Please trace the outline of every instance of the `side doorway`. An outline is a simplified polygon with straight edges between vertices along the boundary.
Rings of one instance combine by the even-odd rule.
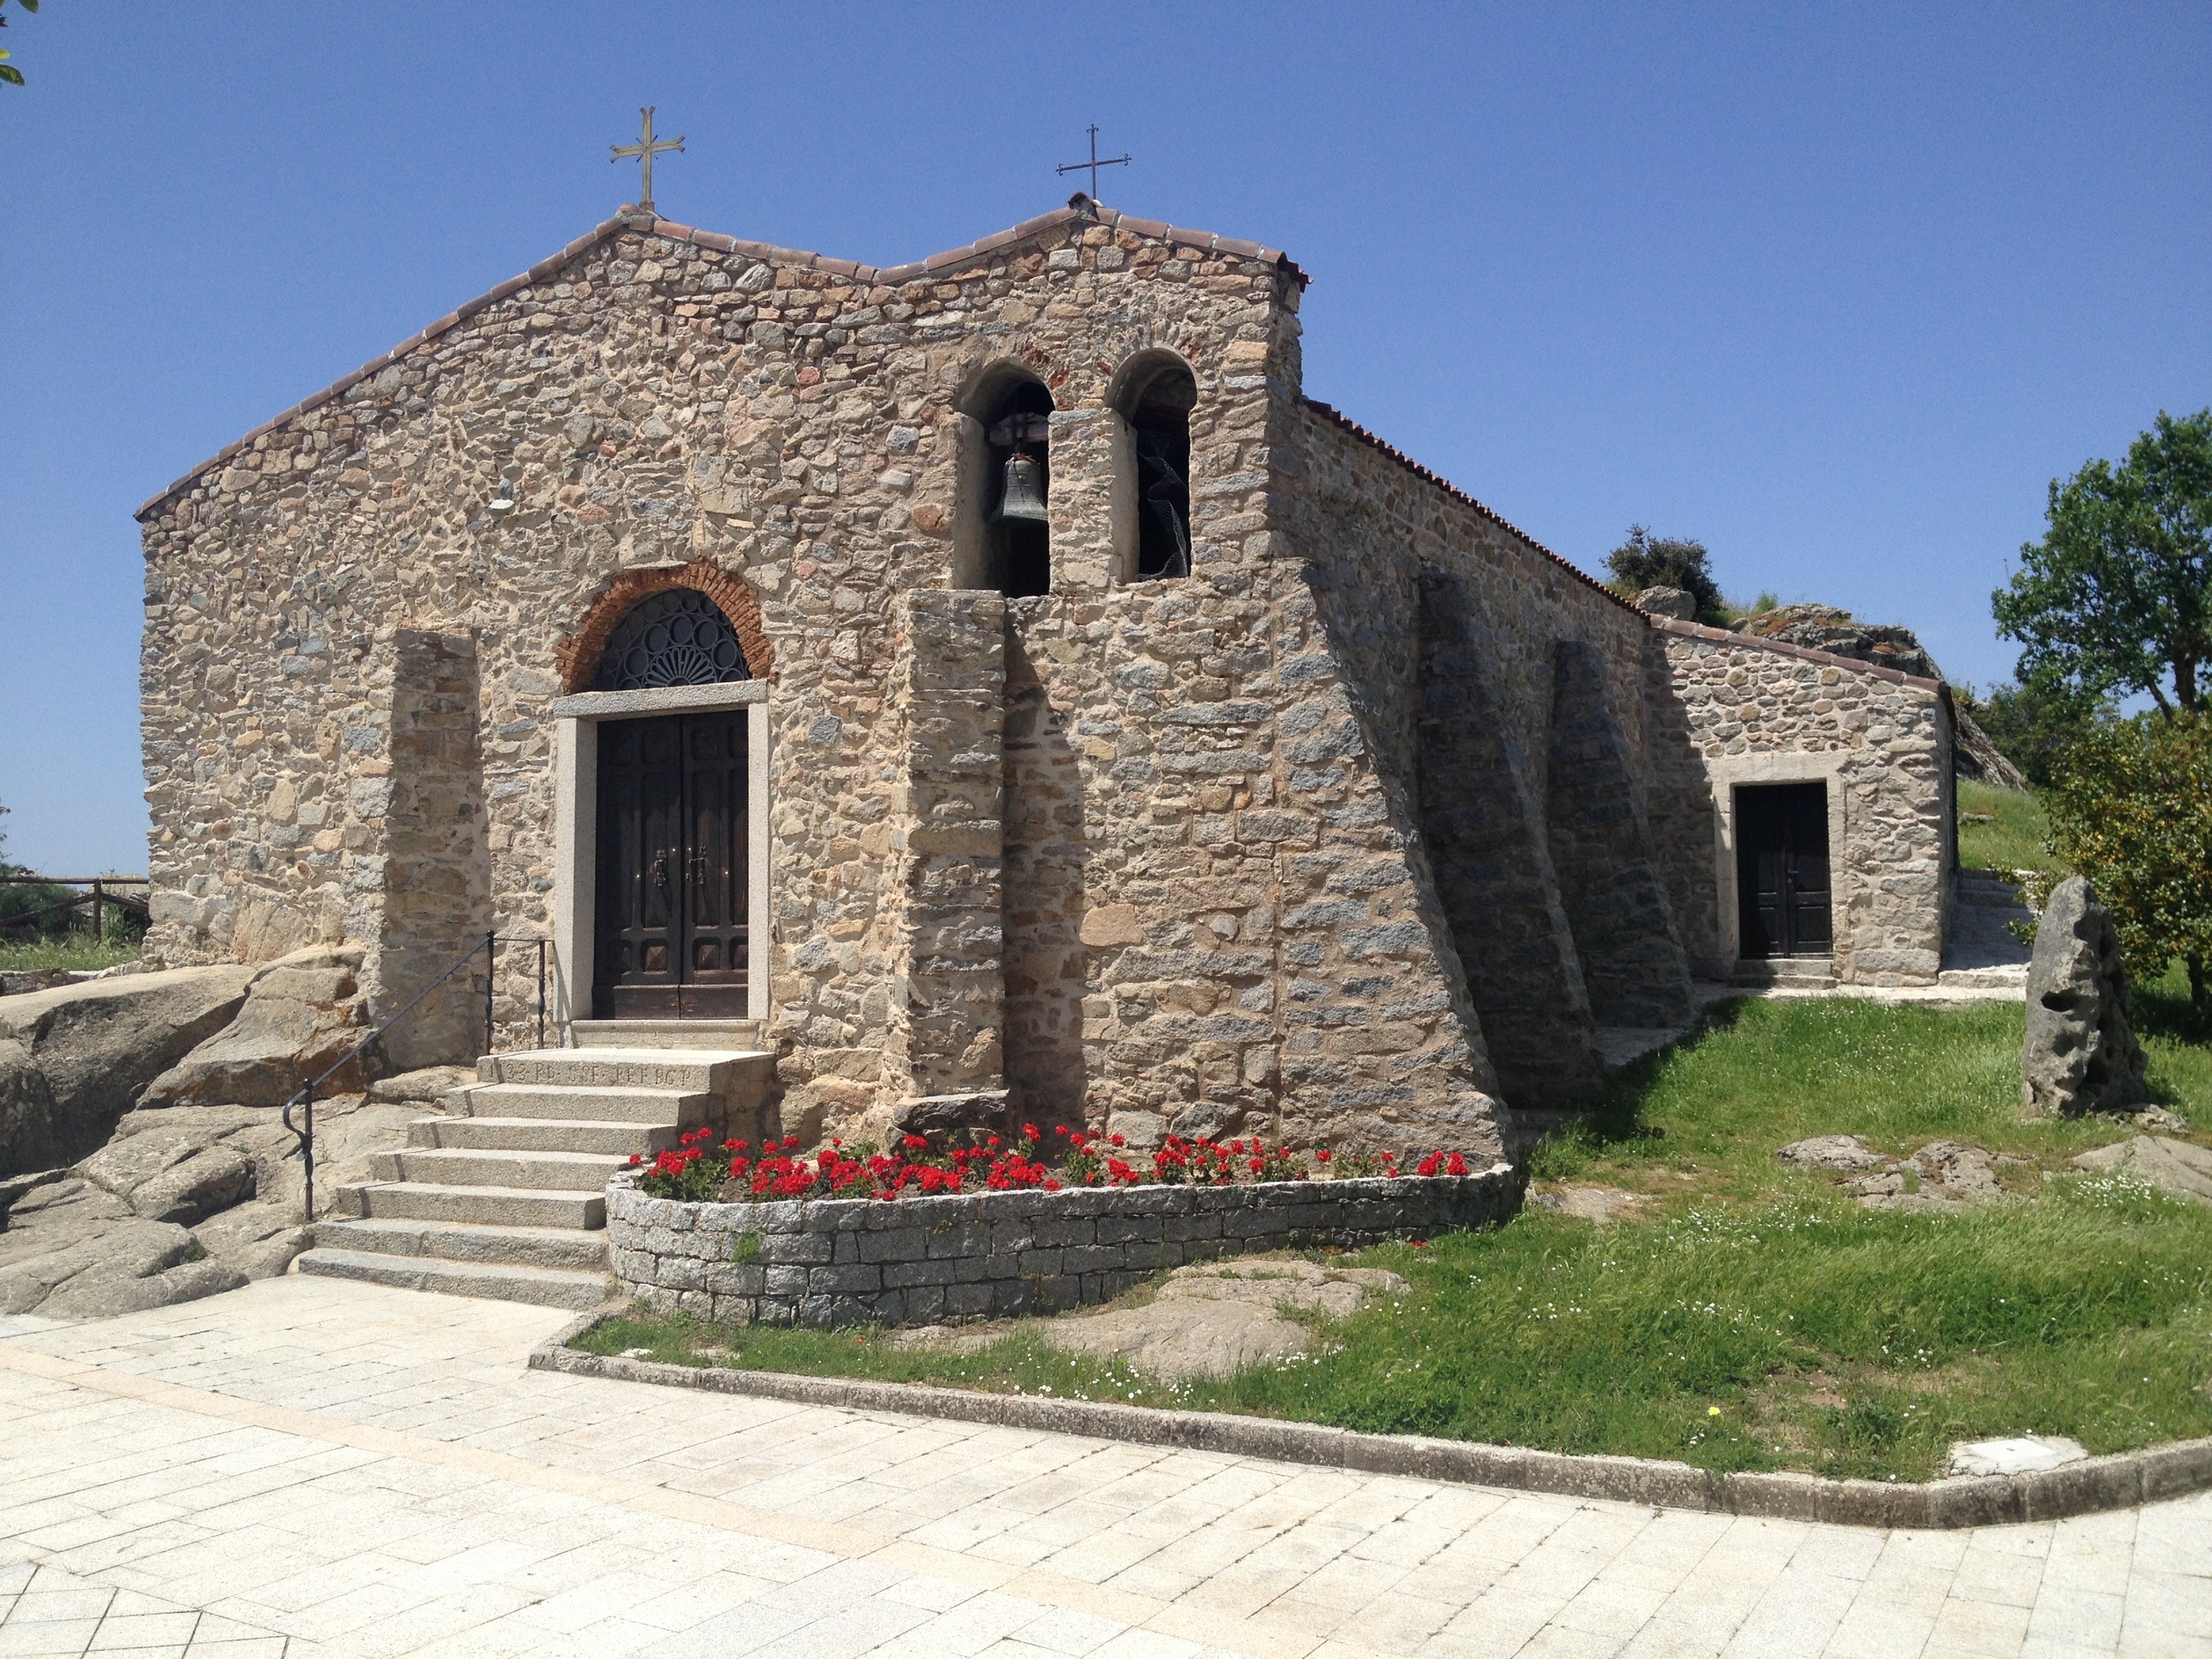
[[[746,1018],[749,965],[748,730],[743,710],[601,721],[598,727],[596,873],[592,1017],[603,1019]]]
[[[1829,857],[1827,785],[1817,782],[1738,787],[1734,792],[1737,881],[1740,912],[1740,958],[1826,957],[1832,953],[1832,884]]]

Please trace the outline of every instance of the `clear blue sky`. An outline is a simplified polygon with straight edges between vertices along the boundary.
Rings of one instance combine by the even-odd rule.
[[[737,235],[887,264],[964,242],[1064,201],[1089,120],[1137,162],[1104,176],[1101,196],[1126,211],[1283,246],[1308,270],[1306,384],[1588,569],[1636,522],[1705,541],[1729,593],[1820,599],[1916,629],[1953,677],[1988,684],[2010,671],[1986,605],[2021,541],[2039,534],[2047,480],[2124,447],[2157,413],[2212,403],[2212,8],[2204,4],[1707,7],[1170,5],[312,4],[52,0],[5,32],[28,88],[0,88],[0,794],[10,856],[59,874],[145,868],[135,705],[140,565],[134,507],[225,442],[590,227],[632,195],[635,173],[607,160],[648,102],[688,150],[660,164],[657,196],[669,217]]]

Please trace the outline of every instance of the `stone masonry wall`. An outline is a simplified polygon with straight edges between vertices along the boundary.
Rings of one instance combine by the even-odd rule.
[[[911,1095],[933,1096],[1002,1088],[1002,1043],[1004,1018],[1002,862],[1003,848],[1004,601],[996,593],[926,589],[910,595],[901,614],[906,625],[893,677],[893,718],[904,738],[903,776],[893,801],[892,1012],[887,1054]]]
[[[1271,250],[1124,217],[1081,202],[975,245],[892,271],[743,242],[627,213],[236,444],[145,508],[146,614],[142,684],[154,917],[148,950],[168,963],[266,959],[308,941],[385,937],[400,766],[446,764],[411,743],[394,678],[403,636],[474,641],[473,843],[436,807],[415,826],[429,868],[470,872],[418,910],[404,948],[427,959],[447,930],[549,933],[555,880],[551,703],[565,687],[559,648],[623,572],[712,568],[757,596],[770,676],[770,936],[753,944],[770,991],[782,1118],[788,1132],[870,1131],[916,1087],[970,1087],[998,1069],[1019,1113],[1155,1140],[1168,1130],[1490,1151],[1501,1145],[1494,1071],[1421,839],[1417,570],[1427,565],[1462,581],[1494,646],[1482,668],[1543,801],[1555,643],[1585,640],[1603,661],[1634,787],[1651,788],[1650,734],[1669,715],[1640,684],[1651,640],[1644,622],[1473,504],[1301,397],[1297,269]],[[984,674],[985,605],[918,626],[910,598],[950,589],[969,404],[1018,372],[1051,392],[1053,594],[1003,603],[999,1014],[952,985],[987,982],[984,864],[913,857],[914,687]],[[1114,538],[1115,375],[1164,351],[1192,370],[1192,575],[1132,583]],[[503,1045],[529,1040],[534,956],[503,957],[495,1009]],[[1660,862],[1684,914],[1686,778],[1678,765]],[[912,947],[944,926],[959,949],[936,954]]]
[[[364,895],[375,914],[364,931],[374,947],[365,954],[362,979],[372,1011],[380,1017],[401,1007],[489,928],[490,859],[484,841],[477,650],[470,636],[401,629],[393,641],[388,757],[365,762],[354,794],[371,817],[380,792],[385,844],[381,865],[372,856],[355,864],[354,879],[381,882]],[[473,1060],[482,1041],[480,973],[473,970],[453,978],[386,1036],[387,1052],[399,1069]]]
[[[607,1214],[611,1271],[641,1302],[725,1323],[924,1324],[1045,1312],[1107,1301],[1165,1269],[1229,1255],[1314,1246],[1348,1247],[1500,1224],[1518,1210],[1525,1175],[1502,1162],[1474,1176],[1060,1191],[1025,1190],[917,1198],[691,1203],[648,1197],[620,1179],[609,1188]]]
[[[1666,624],[1646,703],[1681,726],[1682,745],[1663,747],[1652,829],[1675,887],[1675,914],[1695,965],[1705,974],[1723,978],[1734,965],[1723,946],[1717,818],[1735,781],[1757,782],[1827,777],[1841,799],[1845,832],[1829,849],[1834,894],[1834,972],[1843,982],[1878,985],[1933,984],[1938,974],[1955,852],[1951,841],[1950,723],[1940,687],[1895,673],[1739,643],[1720,631]],[[1754,774],[1746,768],[1762,761],[1778,764]]]
[[[1678,934],[1614,698],[1609,665],[1586,641],[1564,640],[1557,645],[1545,815],[1552,861],[1594,1018],[1600,1025],[1652,1028],[1685,1025],[1694,1013],[1689,964]]]
[[[1314,566],[1323,625],[1354,695],[1357,717],[1395,780],[1419,780],[1419,793],[1390,801],[1386,832],[1412,849],[1413,864],[1426,867],[1473,1006],[1469,1012],[1509,1103],[1549,1107],[1587,1091],[1600,1066],[1579,955],[1551,868],[1544,828],[1556,648],[1562,641],[1589,643],[1607,673],[1632,789],[1642,789],[1645,772],[1641,654],[1648,641],[1646,619],[1479,506],[1320,404],[1304,403],[1296,424],[1282,517],[1287,534]],[[1477,706],[1490,710],[1482,731],[1464,727]]]
[[[1421,720],[1416,729],[1419,827],[1440,904],[1506,1101],[1518,1110],[1561,1109],[1594,1089],[1603,1075],[1595,1022],[1546,833],[1545,807],[1515,720],[1492,686],[1498,652],[1464,578],[1431,567],[1420,572],[1417,639]]]
[[[1273,471],[1298,380],[1297,273],[1267,251],[1085,211],[1058,213],[924,270],[889,274],[632,219],[614,224],[249,441],[147,509],[146,755],[156,817],[154,952],[174,962],[255,956],[306,936],[361,935],[373,919],[349,899],[380,852],[388,797],[354,785],[391,756],[377,655],[400,628],[476,637],[490,913],[503,933],[548,932],[554,877],[549,702],[563,689],[556,650],[618,572],[708,561],[752,586],[776,659],[771,701],[772,939],[764,941],[786,1126],[803,1134],[877,1121],[912,1086],[910,1027],[895,1031],[892,937],[903,918],[891,798],[905,774],[894,694],[902,595],[949,585],[963,398],[985,377],[1018,365],[1054,393],[1055,594],[1007,605],[1006,1079],[1029,1113],[1156,1137],[1170,1124],[1482,1151],[1497,1144],[1494,1110],[1418,916],[1419,898],[1305,577],[1271,524]],[[1192,418],[1194,575],[1121,587],[1110,532],[1106,389],[1118,365],[1163,349],[1189,362],[1201,390]],[[273,847],[257,803],[285,779],[314,804],[299,846]],[[503,1041],[527,1035],[528,963],[503,964]],[[514,511],[488,510],[503,481]]]

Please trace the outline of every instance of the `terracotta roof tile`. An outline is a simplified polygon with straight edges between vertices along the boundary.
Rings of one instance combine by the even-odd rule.
[[[1310,397],[1303,400],[1307,408],[1379,450],[1423,480],[1436,486],[1523,541],[1578,580],[1602,595],[1605,598],[1640,617],[1647,614],[1499,515],[1489,507],[1328,404]]]

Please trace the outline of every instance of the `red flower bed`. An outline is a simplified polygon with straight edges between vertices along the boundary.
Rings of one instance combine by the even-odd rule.
[[[741,1140],[723,1142],[720,1160],[710,1156],[713,1130],[703,1127],[682,1135],[679,1148],[660,1153],[650,1164],[634,1154],[630,1167],[641,1170],[638,1187],[650,1195],[691,1200],[761,1201],[810,1197],[895,1199],[903,1194],[926,1195],[1029,1187],[1058,1190],[1062,1184],[1033,1154],[1041,1138],[1033,1125],[1025,1125],[1019,1145],[1007,1147],[997,1135],[965,1147],[933,1148],[923,1135],[903,1136],[896,1154],[865,1150],[856,1156],[836,1138],[810,1156],[795,1156],[801,1142],[795,1136],[755,1147]]]
[[[798,1156],[797,1136],[758,1146],[733,1139],[712,1149],[713,1130],[703,1127],[683,1134],[679,1148],[658,1154],[649,1164],[640,1154],[630,1158],[641,1190],[651,1196],[695,1202],[739,1202],[809,1198],[895,1198],[1028,1188],[1246,1184],[1315,1179],[1395,1178],[1401,1173],[1395,1156],[1315,1149],[1309,1156],[1251,1137],[1219,1142],[1172,1136],[1150,1154],[1127,1150],[1123,1135],[1094,1136],[1061,1126],[1055,1133],[1064,1143],[1056,1172],[1039,1156],[1044,1139],[1034,1125],[1025,1125],[1012,1146],[990,1134],[962,1146],[933,1147],[925,1135],[906,1134],[893,1151],[848,1151],[837,1138],[810,1156]],[[1415,1172],[1423,1177],[1469,1174],[1463,1155],[1438,1150],[1419,1159]]]

